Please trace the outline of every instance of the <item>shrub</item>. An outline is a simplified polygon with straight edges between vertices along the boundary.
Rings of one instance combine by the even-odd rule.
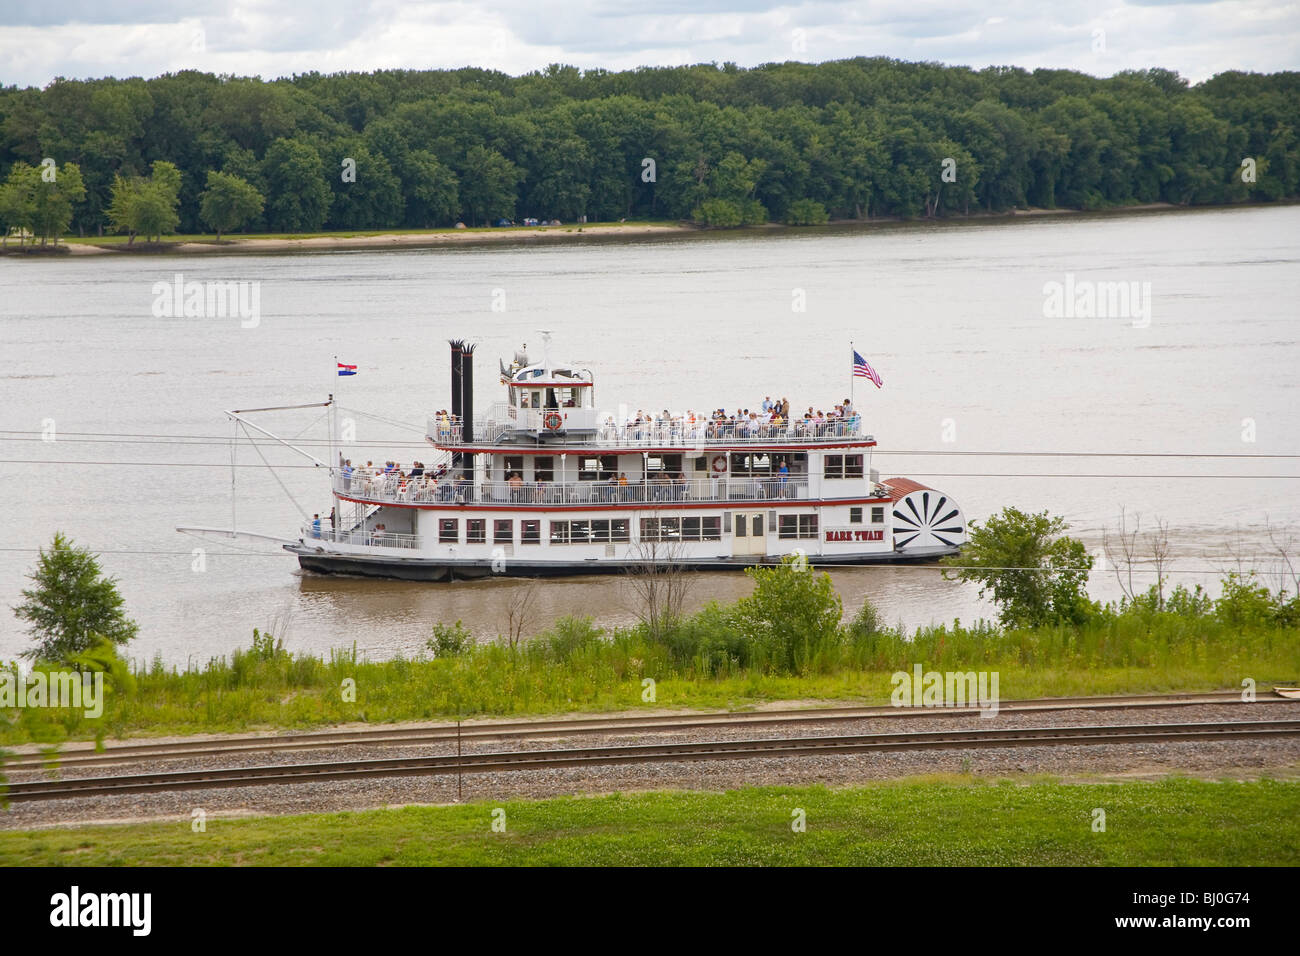
[[[463,625],[459,618],[454,624],[449,626],[440,622],[433,625],[432,636],[426,643],[427,648],[433,652],[435,656],[441,658],[461,655],[473,647],[475,642],[472,634]]]
[[[799,199],[790,204],[785,220],[787,224],[796,226],[819,225],[825,224],[829,217],[826,209],[821,203],[808,199]]]
[[[1224,624],[1233,627],[1252,627],[1271,622],[1274,617],[1274,603],[1267,588],[1256,582],[1254,571],[1244,575],[1231,571],[1222,582],[1222,594],[1214,604],[1214,615]]]
[[[841,647],[843,635],[841,629],[842,603],[827,572],[817,573],[787,556],[780,566],[747,568],[746,573],[756,582],[753,594],[738,601],[735,606],[734,619],[749,640],[754,641],[764,657],[766,666],[775,672],[802,673],[813,667],[814,661]]]

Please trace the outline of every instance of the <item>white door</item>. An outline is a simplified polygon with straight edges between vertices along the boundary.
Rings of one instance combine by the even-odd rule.
[[[733,514],[733,554],[737,556],[750,555],[766,555],[767,545],[764,514],[760,512],[738,512]]]

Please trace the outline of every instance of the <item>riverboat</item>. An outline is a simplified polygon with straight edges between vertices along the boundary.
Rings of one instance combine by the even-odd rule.
[[[958,553],[966,540],[965,516],[951,496],[904,477],[880,479],[870,462],[876,439],[863,431],[861,415],[847,402],[836,416],[696,413],[617,415],[597,404],[592,371],[543,358],[535,362],[520,352],[509,365],[499,363],[504,399],[476,418],[473,405],[474,347],[459,341],[451,342],[451,408],[428,417],[426,439],[440,458],[422,467],[365,468],[340,453],[331,464],[332,516],[305,525],[298,540],[284,544],[306,571],[445,582],[498,575],[535,577],[616,572],[651,565],[697,570],[737,569],[797,555],[817,567],[926,562]]]

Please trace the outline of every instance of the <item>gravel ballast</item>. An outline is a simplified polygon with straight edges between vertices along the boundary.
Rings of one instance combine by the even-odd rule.
[[[925,774],[966,773],[981,776],[1120,777],[1162,775],[1178,772],[1209,777],[1300,776],[1300,737],[1219,741],[1181,741],[886,752],[788,757],[755,757],[463,774],[460,783],[464,801],[543,798],[582,793],[674,789],[724,790],[747,785],[848,784]],[[351,810],[400,805],[453,803],[458,799],[455,774],[217,788],[172,792],[11,803],[0,815],[0,830],[89,823],[173,819],[189,824],[193,810],[202,808],[209,818]],[[702,741],[974,729],[1300,719],[1300,702],[1261,705],[1215,704],[1125,709],[1001,713],[995,719],[941,713],[923,718],[859,718],[800,725],[715,727],[635,734],[590,733],[484,741],[465,739],[463,753]],[[146,761],[102,767],[70,767],[64,775],[70,777],[455,754],[455,741],[409,746],[326,746],[319,749]],[[11,782],[43,778],[43,772],[9,770]]]

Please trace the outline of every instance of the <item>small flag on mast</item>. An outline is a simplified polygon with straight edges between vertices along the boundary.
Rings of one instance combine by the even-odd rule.
[[[873,381],[877,388],[882,387],[882,380],[879,375],[861,355],[854,350],[853,353],[853,377],[866,377]]]
[[[338,376],[349,376],[357,374],[357,365],[348,365],[341,363],[337,363],[338,371]]]

